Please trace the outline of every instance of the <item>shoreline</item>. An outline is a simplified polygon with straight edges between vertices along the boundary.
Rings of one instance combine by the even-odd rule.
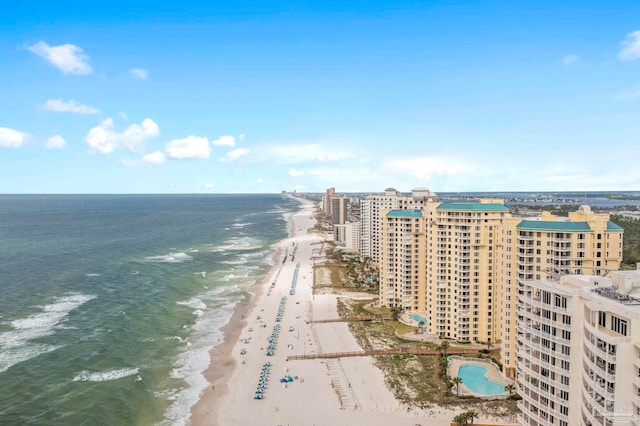
[[[216,345],[209,351],[210,363],[206,370],[202,373],[208,384],[201,394],[198,401],[190,408],[191,415],[186,424],[201,424],[201,419],[208,419],[206,424],[211,424],[209,419],[213,419],[220,408],[222,400],[228,392],[228,384],[233,372],[239,366],[232,352],[239,339],[242,331],[246,326],[249,315],[256,307],[259,299],[264,292],[265,287],[279,271],[283,262],[285,249],[287,241],[295,235],[293,218],[305,206],[305,200],[294,198],[301,203],[300,209],[287,216],[287,222],[288,236],[274,244],[274,251],[271,255],[275,263],[263,280],[255,284],[244,293],[248,296],[236,305],[229,320],[220,330],[223,335],[222,342]]]
[[[449,426],[453,417],[465,410],[465,405],[450,407],[433,405],[424,410],[399,403],[387,385],[384,372],[375,365],[375,359],[369,356],[328,359],[303,359],[289,360],[289,355],[310,355],[323,353],[363,351],[345,322],[338,321],[337,298],[350,295],[327,292],[313,293],[314,284],[324,285],[330,279],[325,270],[315,270],[315,259],[323,257],[324,241],[332,239],[324,232],[313,232],[316,221],[313,215],[317,203],[302,199],[302,207],[290,217],[290,236],[275,245],[279,259],[263,281],[250,289],[255,291],[248,303],[236,310],[224,330],[224,342],[211,350],[211,363],[205,374],[209,385],[191,411],[190,424],[195,426],[251,424],[292,425],[356,425],[385,426],[389,424],[404,426],[426,425]],[[505,419],[481,411],[475,421],[505,425]],[[284,254],[287,247],[294,247],[285,259]]]

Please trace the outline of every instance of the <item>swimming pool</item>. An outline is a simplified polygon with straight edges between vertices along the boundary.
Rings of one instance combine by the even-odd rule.
[[[462,378],[462,383],[470,390],[475,393],[485,395],[498,395],[505,392],[505,387],[503,384],[487,379],[486,376],[488,369],[483,366],[475,364],[464,364],[459,367],[458,372],[458,377]]]
[[[426,325],[427,324],[427,320],[424,316],[416,314],[410,314],[409,317],[413,320],[419,323],[422,322]]]

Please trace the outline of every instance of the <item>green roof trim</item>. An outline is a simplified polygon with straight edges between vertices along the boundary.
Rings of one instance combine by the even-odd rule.
[[[522,220],[517,226],[517,230],[545,231],[556,232],[593,232],[587,222],[577,222],[555,221]]]
[[[615,222],[608,221],[607,223],[607,227],[606,232],[624,232],[624,229],[620,226],[614,223]]]
[[[452,203],[446,202],[440,204],[435,210],[442,211],[460,211],[491,212],[508,212],[511,210],[503,204],[495,203]]]
[[[388,217],[422,217],[422,211],[416,210],[391,210],[385,215]]]

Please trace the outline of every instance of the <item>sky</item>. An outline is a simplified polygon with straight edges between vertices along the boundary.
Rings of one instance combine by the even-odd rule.
[[[456,191],[559,191],[640,190],[640,4],[636,1],[331,1],[147,1],[20,1],[4,3],[0,21],[0,193],[276,193],[281,191],[322,192],[332,186],[339,192],[379,192],[390,186],[404,192],[422,186],[437,193]]]

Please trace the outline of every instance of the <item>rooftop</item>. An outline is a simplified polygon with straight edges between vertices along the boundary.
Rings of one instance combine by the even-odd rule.
[[[518,230],[546,231],[557,232],[592,232],[592,231],[587,222],[552,221],[530,220],[522,220],[517,226]]]
[[[418,210],[391,210],[385,215],[388,217],[422,217],[422,211]]]
[[[509,208],[503,204],[497,203],[466,203],[444,202],[439,205],[435,210],[442,211],[471,211],[494,212],[510,212]]]

